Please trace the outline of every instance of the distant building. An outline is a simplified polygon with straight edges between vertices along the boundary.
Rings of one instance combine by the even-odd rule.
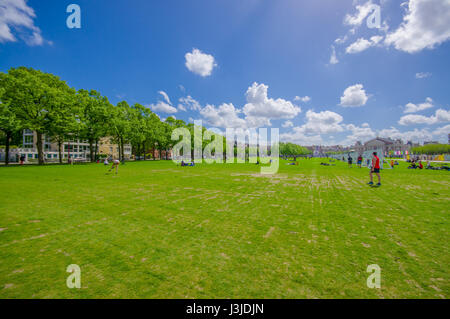
[[[62,145],[61,154],[64,161],[69,158],[76,160],[90,160],[90,147],[88,142],[89,141],[75,138],[68,138]],[[11,150],[18,155],[25,155],[27,161],[33,161],[38,159],[37,142],[37,134],[33,131],[27,129],[23,131],[23,148]],[[45,161],[51,162],[55,162],[59,161],[59,155],[58,144],[45,135],[43,137],[43,149]],[[98,155],[102,154],[110,156],[114,158],[119,158],[118,144],[113,144],[110,137],[105,137],[100,139],[98,147]],[[124,155],[125,159],[131,159],[131,145],[127,144],[124,147]]]
[[[359,140],[354,147],[355,152],[357,152],[361,154],[365,151],[377,150],[381,149],[384,154],[390,154],[395,155],[400,154],[404,155],[406,152],[410,153],[413,147],[419,146],[419,144],[410,142],[410,141],[405,144],[401,139],[394,140],[390,138],[385,138],[377,137],[362,144]]]

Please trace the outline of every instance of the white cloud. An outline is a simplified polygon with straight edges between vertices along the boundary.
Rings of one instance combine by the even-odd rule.
[[[293,127],[293,122],[289,120],[285,121],[282,125],[283,128],[286,128]]]
[[[361,52],[373,46],[375,46],[379,43],[380,43],[383,38],[383,36],[373,36],[368,40],[363,38],[359,38],[358,40],[351,44],[346,48],[346,53],[351,54],[353,54]]]
[[[36,14],[32,8],[28,6],[25,0],[2,0],[0,4],[0,43],[7,42],[13,42],[17,41],[17,36],[31,46],[44,44],[44,40],[41,34],[41,30],[36,26],[34,24],[34,18],[36,18]]]
[[[330,46],[332,47],[332,53],[330,57],[329,63],[334,65],[335,64],[339,63],[339,60],[337,58],[336,51],[334,46]]]
[[[201,106],[199,102],[194,99],[189,95],[187,97],[183,97],[179,99],[180,104],[179,102],[178,108],[184,111],[186,111],[186,109],[191,109],[189,110],[197,111],[201,110]]]
[[[433,135],[442,137],[443,140],[448,142],[448,134],[450,134],[450,124],[447,125],[439,128],[433,131]]]
[[[346,48],[346,53],[351,54],[353,54],[361,52],[367,49],[371,46],[371,42],[363,38],[360,38],[355,42],[350,45]]]
[[[418,105],[411,103],[406,104],[405,108],[404,113],[415,113],[433,107],[433,100],[429,97],[427,97],[424,103],[418,104]]]
[[[241,109],[235,107],[230,103],[224,103],[217,107],[213,105],[208,105],[202,109],[200,104],[191,97],[184,98],[180,99],[180,104],[192,110],[198,110],[208,124],[219,127],[252,128],[267,126],[271,126],[271,120],[287,119],[291,119],[301,112],[301,108],[282,98],[274,99],[268,97],[268,86],[263,84],[259,84],[255,82],[248,89],[246,93],[247,104]]]
[[[346,89],[345,90],[342,97],[341,96],[341,101],[340,105],[344,107],[357,107],[365,105],[368,100],[368,96],[367,96],[362,84],[356,84],[352,86],[351,86]]]
[[[270,120],[273,119],[291,119],[301,112],[301,108],[294,105],[290,102],[280,98],[274,99],[268,97],[268,86],[263,84],[259,84],[255,82],[251,87],[249,87],[246,93],[247,104],[244,106],[243,111],[250,126],[251,127],[255,127],[261,125],[271,125]]]
[[[169,97],[168,97],[167,93],[163,91],[162,91],[157,92],[162,95],[164,99],[168,104],[172,104]]]
[[[306,124],[302,126],[305,133],[312,134],[327,134],[331,133],[342,132],[344,129],[341,124],[343,117],[337,113],[330,111],[324,111],[317,113],[309,109],[306,114]]]
[[[217,65],[213,56],[208,54],[206,54],[197,49],[193,49],[193,51],[185,54],[185,58],[186,60],[185,65],[190,71],[203,77],[210,76],[213,70]]]
[[[291,132],[280,134],[280,138],[281,140],[295,143],[303,145],[317,145],[327,143],[322,139],[322,134],[340,133],[346,129],[346,125],[342,123],[343,117],[335,112],[329,111],[315,112],[309,109],[305,114],[306,122],[304,125],[297,127],[293,127]],[[330,142],[330,139],[326,140]]]
[[[408,4],[408,9],[401,25],[393,32],[388,34],[385,41],[386,45],[393,45],[396,49],[410,53],[418,52],[424,49],[431,49],[440,44],[450,39],[450,1],[446,0],[410,0]]]
[[[345,16],[344,20],[344,24],[354,27],[359,27],[372,10],[374,5],[371,0],[370,0],[365,3],[361,5],[356,5],[356,9],[357,11],[354,15],[348,14]]]
[[[420,73],[416,73],[415,77],[417,78],[415,79],[421,79],[429,77],[431,77],[432,73],[428,72],[418,72]]]
[[[342,144],[346,145],[350,145],[355,143],[357,141],[366,141],[376,137],[376,136],[375,132],[371,129],[368,123],[364,123],[360,126],[357,126],[353,124],[349,124],[345,126],[346,130],[350,131],[351,133]]]
[[[158,101],[156,105],[152,105],[150,106],[153,111],[156,112],[162,112],[171,114],[177,112],[177,109],[171,105],[167,104],[167,103],[162,101]]]
[[[162,96],[165,101],[158,101],[156,105],[152,104],[147,106],[149,106],[154,112],[162,112],[170,114],[175,113],[178,111],[175,107],[173,107],[169,97],[164,91],[159,91],[158,93]]]
[[[435,115],[433,115],[429,117],[421,115],[412,114],[401,117],[398,123],[403,126],[423,124],[431,125],[435,124],[440,123],[450,122],[450,111],[448,111],[443,109],[440,109],[436,110]]]
[[[301,97],[297,96],[294,99],[294,101],[300,101],[306,103],[310,101],[312,99],[308,96]]]
[[[281,134],[280,135],[280,140],[306,146],[315,145],[319,145],[323,144],[323,140],[321,136],[317,134],[313,135],[305,135],[304,128],[302,127],[293,127],[292,132]]]
[[[416,142],[422,142],[431,140],[433,138],[433,134],[428,131],[429,130],[423,129],[421,130],[415,129],[412,131],[400,132],[397,128],[393,127],[390,127],[392,128],[380,130],[377,135],[380,137],[390,138],[395,139],[400,139],[405,142],[409,141]]]
[[[247,125],[245,120],[240,118],[239,118],[238,114],[241,112],[235,108],[233,104],[229,103],[230,104],[224,103],[217,108],[213,105],[206,105],[202,110],[201,108],[200,113],[209,125],[218,127],[227,128],[245,128]]]
[[[346,42],[348,38],[348,35],[345,35],[345,36],[337,38],[334,42],[337,44],[342,44]]]

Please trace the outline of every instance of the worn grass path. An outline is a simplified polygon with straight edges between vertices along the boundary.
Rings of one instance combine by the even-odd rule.
[[[443,171],[407,170],[405,164],[382,172],[383,186],[379,188],[368,187],[368,169],[349,168],[343,163],[328,167],[320,166],[320,160],[300,160],[300,166],[288,166],[282,161],[279,173],[271,177],[261,176],[255,164],[210,165],[182,168],[170,162],[144,162],[128,163],[120,168],[119,175],[105,175],[106,168],[100,164],[92,165],[0,168],[0,298],[388,298],[448,298],[450,294],[449,220],[450,174]],[[81,268],[82,289],[67,289],[66,284],[66,266],[77,263]],[[381,268],[381,289],[368,289],[366,267],[377,263]]]

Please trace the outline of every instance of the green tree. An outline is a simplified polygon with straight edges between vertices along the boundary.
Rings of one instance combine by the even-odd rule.
[[[79,90],[76,97],[78,108],[80,123],[80,134],[83,138],[87,139],[89,144],[90,158],[91,162],[95,161],[96,153],[99,139],[107,134],[108,121],[110,118],[109,113],[111,110],[111,105],[106,97],[102,97],[100,93],[94,90],[89,91],[83,90]]]
[[[124,144],[130,139],[132,128],[130,120],[132,116],[130,107],[126,101],[123,101],[118,103],[116,107],[113,107],[110,113],[110,121],[109,119],[110,126],[110,130],[115,140],[119,146],[119,157],[122,162],[124,161]]]
[[[22,67],[9,69],[7,77],[3,77],[1,86],[4,90],[2,102],[8,104],[12,112],[22,124],[24,128],[30,129],[36,132],[39,164],[44,164],[43,145],[43,135],[49,131],[51,120],[60,109],[67,106],[66,94],[70,94],[71,90],[65,82],[61,81],[59,77],[30,68]]]
[[[7,102],[3,102],[2,97],[6,89],[2,88],[3,82],[8,75],[0,72],[0,131],[4,132],[5,138],[5,165],[9,164],[10,143],[13,136],[17,131],[21,130],[21,122],[17,118]]]

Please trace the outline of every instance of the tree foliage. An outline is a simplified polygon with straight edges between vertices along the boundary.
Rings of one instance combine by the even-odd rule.
[[[450,154],[450,145],[446,144],[428,144],[426,145],[412,148],[411,151],[414,154],[439,155],[444,154]]]

